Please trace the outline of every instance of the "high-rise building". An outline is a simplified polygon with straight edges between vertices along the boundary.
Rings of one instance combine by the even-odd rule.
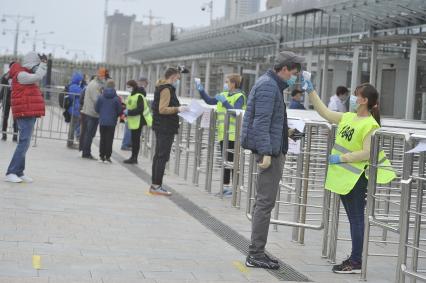
[[[107,27],[106,50],[106,62],[112,64],[124,64],[126,60],[124,54],[125,52],[129,51],[130,41],[130,33],[132,24],[135,20],[136,16],[135,15],[127,16],[123,14],[116,11],[113,15],[107,17]]]
[[[266,5],[266,9],[270,9],[282,6],[282,2],[284,1],[280,0],[267,0]]]
[[[143,47],[157,43],[170,41],[172,38],[173,24],[168,24],[152,23],[147,25],[142,22],[138,22],[135,15],[129,16],[116,12],[112,15],[107,17],[107,27],[106,50],[106,63],[113,64],[123,64],[127,63],[125,53],[131,51],[143,48]]]
[[[225,11],[225,19],[228,20],[233,20],[241,18],[246,16],[252,14],[259,12],[260,8],[260,0],[226,0]]]

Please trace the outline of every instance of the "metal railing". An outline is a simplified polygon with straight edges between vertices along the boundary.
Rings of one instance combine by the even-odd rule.
[[[404,163],[406,170],[401,183],[402,192],[401,201],[400,238],[398,253],[398,257],[396,278],[395,282],[400,283],[405,282],[406,276],[410,278],[412,282],[426,282],[426,238],[424,238],[426,231],[426,212],[425,194],[426,190],[426,151],[415,153],[406,153],[406,159]],[[426,135],[411,135],[409,141],[412,147],[418,142],[422,141],[426,144]],[[411,262],[408,261],[411,256]]]

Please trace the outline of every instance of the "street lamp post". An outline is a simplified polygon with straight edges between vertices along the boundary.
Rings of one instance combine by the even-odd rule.
[[[204,3],[201,8],[202,11],[206,11],[207,10],[210,14],[210,25],[212,25],[213,19],[213,1],[209,1],[209,2]]]
[[[35,22],[34,17],[30,16],[13,15],[9,15],[3,14],[3,16],[1,22],[6,22],[6,19],[11,19],[16,22],[15,36],[14,45],[14,57],[16,58],[18,54],[18,44],[20,29],[20,23],[26,20],[31,20],[31,23],[34,24]]]
[[[38,33],[38,30],[35,30],[35,34],[33,39],[33,51],[36,51],[36,45],[37,40],[41,40],[38,37],[39,36],[45,35],[49,35],[54,34],[54,31],[46,32],[42,33]],[[45,40],[41,39],[42,40],[44,41]]]

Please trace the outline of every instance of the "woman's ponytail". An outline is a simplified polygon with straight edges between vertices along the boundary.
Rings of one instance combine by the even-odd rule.
[[[378,98],[379,100],[379,94],[375,87],[372,85],[368,83],[364,83],[357,87],[357,92],[359,89],[361,96],[368,99],[368,109],[372,115],[379,125],[381,125],[379,103]]]

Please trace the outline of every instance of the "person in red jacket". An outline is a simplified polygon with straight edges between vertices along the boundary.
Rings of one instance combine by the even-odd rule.
[[[47,64],[47,58],[45,55],[41,56],[34,52],[30,52],[22,59],[22,65],[18,63],[13,64],[10,70],[10,76],[12,79],[12,94],[11,105],[13,117],[17,121],[19,132],[19,141],[7,171],[5,181],[14,183],[29,182],[34,181],[29,177],[24,175],[25,165],[25,159],[26,153],[30,145],[32,135],[35,123],[37,118],[45,115],[45,105],[43,96],[38,84],[46,74]]]

